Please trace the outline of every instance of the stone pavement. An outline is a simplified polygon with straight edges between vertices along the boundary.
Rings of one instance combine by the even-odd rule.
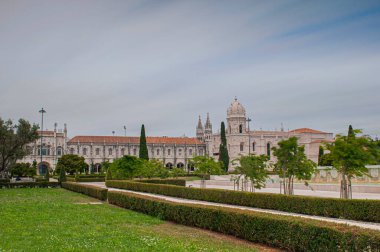
[[[114,188],[108,188],[111,191],[121,191],[130,192],[142,195],[144,195],[173,202],[192,204],[197,204],[224,207],[234,209],[248,210],[249,211],[260,212],[273,214],[298,217],[317,220],[336,223],[343,224],[380,231],[380,223],[365,222],[359,221],[350,220],[333,218],[316,216],[307,215],[280,211],[275,210],[255,208],[217,203],[179,198],[172,197],[161,195],[146,193]],[[89,183],[81,183],[84,184],[88,184],[104,188],[107,188],[103,182],[91,182]]]

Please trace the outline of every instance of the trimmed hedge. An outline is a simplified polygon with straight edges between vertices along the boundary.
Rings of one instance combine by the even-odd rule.
[[[180,186],[186,186],[186,180],[182,179],[144,179],[140,180],[135,180],[134,182],[146,183],[159,184],[166,184]]]
[[[106,186],[117,188],[163,195],[182,198],[236,205],[277,210],[281,211],[311,215],[330,217],[373,222],[380,222],[380,200],[360,200],[354,199],[346,200],[342,199],[326,198],[303,196],[290,196],[278,194],[245,192],[219,189],[205,189],[184,187],[169,185],[163,185],[142,183],[127,181],[111,181],[106,181]]]
[[[380,251],[380,233],[375,231],[363,229],[355,227],[301,218],[269,214],[210,206],[175,203],[136,194],[132,193],[111,191],[107,194],[109,203],[125,208],[140,212],[184,225],[193,226],[219,232],[248,240],[253,242],[257,242],[293,251]]]
[[[50,182],[45,181],[41,182],[24,182],[6,183],[0,183],[0,189],[3,188],[45,188],[54,187],[58,187],[60,186],[58,182]]]
[[[82,176],[78,177],[68,176],[66,177],[66,181],[75,182],[103,182],[105,181],[105,177],[103,176]]]
[[[107,200],[107,195],[108,189],[104,188],[100,188],[95,186],[89,185],[79,184],[71,182],[64,182],[60,185],[62,185],[62,188],[73,191],[88,195],[89,196],[97,198],[104,201]]]

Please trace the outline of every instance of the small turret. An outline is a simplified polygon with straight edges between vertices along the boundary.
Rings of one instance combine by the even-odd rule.
[[[212,132],[212,125],[210,121],[209,114],[210,113],[207,113],[207,117],[205,125],[205,132],[204,130],[205,136],[205,140],[211,140]]]
[[[203,141],[204,141],[204,131],[203,126],[201,121],[201,117],[199,115],[198,124],[196,128],[196,136],[198,140]]]

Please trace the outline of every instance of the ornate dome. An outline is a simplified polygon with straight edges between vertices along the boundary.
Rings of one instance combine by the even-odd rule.
[[[227,115],[228,117],[233,116],[241,116],[245,117],[245,109],[237,99],[236,96],[234,100],[231,104],[227,111]]]

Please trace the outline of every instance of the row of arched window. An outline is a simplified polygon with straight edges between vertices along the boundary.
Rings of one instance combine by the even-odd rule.
[[[40,146],[38,146],[36,147],[36,151],[34,152],[32,147],[28,146],[27,148],[27,152],[31,154],[34,154],[41,155],[41,152],[43,156],[53,155],[62,156],[63,154],[63,148],[60,146],[56,147],[54,152],[54,148],[49,145],[50,146],[44,146],[43,144],[42,148],[42,150]]]
[[[88,155],[88,150],[85,146],[83,149],[82,147],[82,155]],[[100,156],[100,148],[96,148],[95,150],[95,154],[96,156]],[[108,151],[108,155],[111,156],[113,155],[113,148],[109,148]],[[123,156],[126,154],[124,149],[123,147],[120,151],[121,156]],[[75,148],[71,147],[73,148],[70,148],[70,154],[75,154]],[[189,149],[188,152],[191,157],[193,154],[193,149]],[[182,154],[182,150],[180,147],[178,150],[178,155],[181,156]],[[137,150],[135,147],[132,152],[133,152],[133,155],[137,155]],[[171,154],[171,149],[167,149],[167,155],[170,156]],[[156,155],[160,155],[160,149],[156,149]],[[199,151],[200,156],[201,155],[203,155],[203,151],[201,148]],[[60,153],[63,151],[61,150],[59,151],[61,151]],[[153,151],[152,149],[152,153],[153,155]]]

